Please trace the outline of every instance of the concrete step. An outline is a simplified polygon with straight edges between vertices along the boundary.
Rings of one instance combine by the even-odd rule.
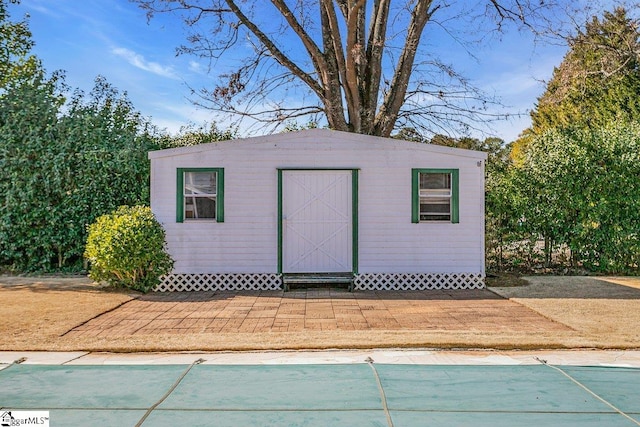
[[[353,283],[353,274],[349,273],[288,273],[283,275],[284,290],[294,289],[315,288],[319,287],[324,288],[331,287],[352,289]]]

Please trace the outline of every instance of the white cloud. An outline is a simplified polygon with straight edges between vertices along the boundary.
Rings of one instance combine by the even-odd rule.
[[[493,82],[493,87],[498,87],[500,92],[500,96],[505,97],[514,97],[519,95],[528,94],[537,91],[541,91],[543,88],[541,81],[529,73],[523,73],[519,74],[514,73],[510,74],[503,74],[501,79],[497,82]]]
[[[156,62],[148,61],[141,55],[129,49],[123,48],[113,48],[112,53],[123,58],[128,62],[135,67],[152,73],[161,76],[177,80],[181,79],[178,77],[170,66],[163,66]]]
[[[153,109],[152,118],[152,122],[161,129],[166,129],[169,133],[174,134],[178,133],[181,127],[191,123],[197,126],[215,122],[223,129],[226,125],[221,121],[217,120],[215,115],[212,111],[194,106],[185,99],[180,101],[168,102],[156,102],[152,104]]]
[[[203,66],[199,63],[195,61],[191,60],[190,62],[189,60],[189,70],[198,74],[204,74],[207,72],[206,71]]]
[[[48,8],[39,4],[27,3],[25,7],[32,10],[43,14],[54,18],[58,18],[61,16]]]

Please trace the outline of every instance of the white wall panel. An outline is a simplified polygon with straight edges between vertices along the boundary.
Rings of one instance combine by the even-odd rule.
[[[152,163],[151,190],[153,211],[166,228],[169,249],[176,261],[175,271],[179,273],[267,273],[277,271],[277,168],[359,168],[359,272],[364,273],[387,272],[484,272],[484,154],[471,151],[322,130],[314,130],[165,150],[149,153]],[[223,167],[225,174],[225,223],[176,223],[176,169],[190,167]],[[460,223],[411,223],[411,168],[457,168],[460,172]]]

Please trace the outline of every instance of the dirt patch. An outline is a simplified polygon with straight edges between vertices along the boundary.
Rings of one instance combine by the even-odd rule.
[[[528,286],[529,283],[519,275],[507,273],[501,273],[497,274],[487,275],[486,280],[486,285],[489,287],[509,287],[524,286]]]
[[[0,346],[3,350],[54,349],[59,347],[60,338],[64,333],[88,320],[115,308],[134,297],[130,294],[97,284],[85,277],[52,277],[40,278],[0,276],[0,335],[2,339]]]

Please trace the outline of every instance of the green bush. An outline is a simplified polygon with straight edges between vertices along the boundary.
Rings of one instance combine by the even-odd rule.
[[[609,274],[640,274],[640,144],[640,123],[614,123],[607,126],[590,129],[556,129],[532,138],[519,165],[513,165],[494,176],[490,174],[487,180],[487,232],[488,266],[500,268],[504,253],[512,257],[520,257],[530,269],[538,266],[550,267],[585,268],[590,271]],[[521,257],[529,246],[531,256]],[[541,251],[544,256],[543,260],[537,259]]]
[[[157,285],[161,276],[171,271],[174,262],[165,249],[165,232],[161,225],[155,218],[149,207],[140,206],[122,206],[113,212],[99,217],[88,229],[88,236],[85,255],[90,264],[90,277],[97,281],[105,281],[110,284],[147,292]]]

